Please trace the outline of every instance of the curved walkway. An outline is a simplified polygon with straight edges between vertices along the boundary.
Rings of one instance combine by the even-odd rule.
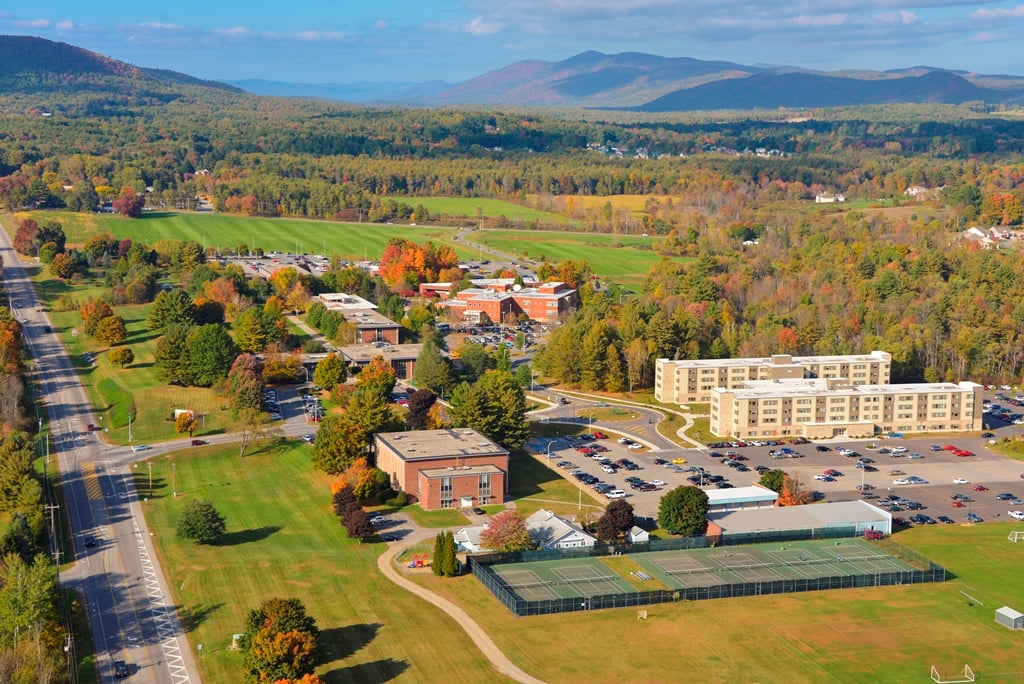
[[[543,681],[529,675],[511,662],[476,622],[462,609],[450,601],[418,585],[402,576],[395,568],[394,559],[406,546],[393,545],[378,558],[377,563],[380,570],[387,578],[400,587],[433,604],[452,617],[466,633],[477,647],[497,670],[518,682],[526,684],[545,684]]]

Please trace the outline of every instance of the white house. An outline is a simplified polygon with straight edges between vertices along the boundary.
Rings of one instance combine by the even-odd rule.
[[[547,510],[540,509],[526,519],[526,525],[532,535],[542,549],[561,549],[590,547],[596,543],[596,539],[574,523],[559,517]],[[459,549],[473,553],[488,550],[481,543],[480,537],[487,525],[462,528],[453,535]]]

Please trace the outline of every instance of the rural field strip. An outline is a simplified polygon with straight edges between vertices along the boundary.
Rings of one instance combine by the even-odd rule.
[[[150,608],[161,644],[171,678],[177,684],[183,684],[190,681],[186,667],[181,655],[181,651],[176,635],[175,615],[168,610],[144,537],[135,520],[133,520],[133,527],[136,537],[146,590],[150,600]]]

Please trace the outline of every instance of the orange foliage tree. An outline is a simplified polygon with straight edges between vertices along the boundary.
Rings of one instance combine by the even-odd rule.
[[[787,474],[783,481],[782,489],[778,501],[778,506],[788,506],[803,505],[809,503],[813,500],[813,491],[806,487],[801,479],[798,475],[791,475]]]
[[[379,272],[383,280],[390,286],[403,283],[414,284],[424,281],[435,281],[441,271],[458,266],[459,260],[454,250],[447,246],[435,246],[431,241],[421,245],[399,238],[394,238],[388,241],[381,258]]]

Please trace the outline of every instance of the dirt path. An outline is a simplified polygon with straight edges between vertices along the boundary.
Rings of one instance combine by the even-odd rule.
[[[454,619],[497,670],[516,681],[528,684],[544,684],[543,680],[531,676],[513,664],[500,650],[485,632],[468,614],[455,604],[407,579],[395,568],[394,559],[405,547],[393,543],[378,559],[378,566],[384,576],[400,587],[420,597],[441,609]]]

